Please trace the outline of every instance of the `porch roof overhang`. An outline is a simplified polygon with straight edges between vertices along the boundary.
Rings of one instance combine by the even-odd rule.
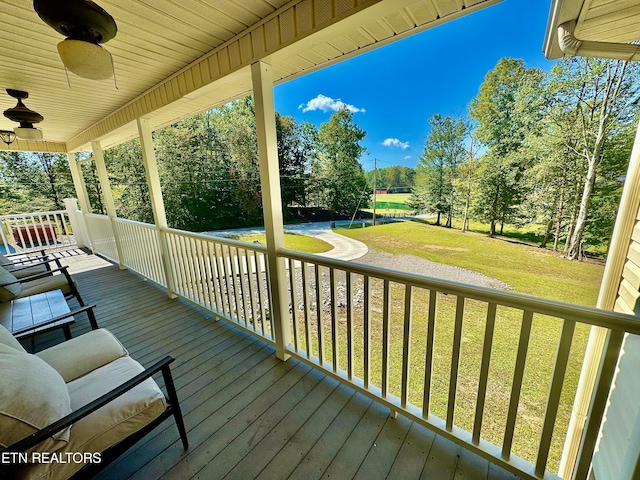
[[[0,149],[35,151],[69,152],[89,150],[91,141],[99,140],[105,149],[137,136],[135,118],[147,118],[154,130],[251,93],[250,65],[260,60],[270,63],[277,84],[498,2],[493,0],[269,0],[210,2],[165,0],[120,2],[116,0],[99,0],[99,4],[115,18],[119,28],[118,36],[104,45],[113,54],[118,90],[112,79],[100,81],[84,79],[69,73],[69,83],[55,47],[63,38],[40,20],[28,0],[8,0],[0,3],[0,16],[5,20],[0,35],[0,87],[29,91],[28,106],[46,118],[39,126],[43,129],[45,142],[17,141],[9,146],[0,143]],[[1,110],[14,106],[14,100],[0,91]],[[1,116],[0,129],[11,129],[16,125]]]
[[[551,60],[570,55],[562,49],[563,38],[559,31],[560,26],[565,25],[574,28],[563,42],[572,44],[573,48],[577,48],[577,55],[617,59],[640,59],[640,47],[637,48],[627,45],[640,39],[640,7],[637,1],[631,0],[552,0],[543,50],[546,57]],[[578,47],[578,42],[585,44],[582,52]],[[569,22],[576,22],[574,26]]]

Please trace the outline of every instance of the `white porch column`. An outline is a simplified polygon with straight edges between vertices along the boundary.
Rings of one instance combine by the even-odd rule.
[[[82,221],[81,227],[83,234],[79,236],[76,232],[76,226],[72,225],[74,229],[74,235],[79,246],[88,246],[92,248],[90,236],[84,220],[84,214],[92,212],[88,194],[81,169],[81,165],[76,160],[74,155],[70,153],[67,153],[68,162],[73,181],[77,199],[82,213],[77,221]],[[82,237],[82,242],[77,241]]]
[[[83,213],[79,209],[77,199],[73,198],[65,198],[63,201],[66,209],[76,245],[81,248],[91,244],[86,237],[86,231]]]
[[[287,360],[286,348],[289,344],[291,335],[288,318],[288,309],[286,287],[286,272],[284,258],[277,258],[277,250],[284,247],[284,240],[283,221],[276,131],[272,73],[270,65],[260,61],[251,65],[260,169],[260,174],[269,271],[269,280],[272,303],[270,312],[274,321],[276,348],[277,357],[282,360]]]
[[[116,220],[117,216],[111,188],[100,142],[96,141],[92,141],[91,144],[96,167],[108,217],[111,221],[112,228],[118,257],[119,268],[124,269],[122,250],[117,230]]]
[[[622,278],[623,269],[626,262],[631,238],[640,205],[640,124],[634,142],[622,195],[601,284],[596,306],[605,310],[614,310]],[[598,377],[604,348],[609,330],[600,327],[592,326],[588,341],[571,417],[563,450],[558,474],[563,478],[571,478],[579,451],[597,377]],[[609,392],[600,392],[600,396],[607,396]],[[595,442],[595,438],[588,438],[588,442]]]
[[[90,213],[92,212],[87,190],[79,163],[75,159],[74,155],[70,153],[67,153],[68,162],[76,192],[76,196],[81,209],[83,213]]]
[[[166,233],[168,226],[164,204],[161,189],[151,130],[148,119],[138,118],[137,124],[148,188],[150,196],[154,222],[158,230],[163,267],[168,294],[170,298],[175,298],[171,265]]]

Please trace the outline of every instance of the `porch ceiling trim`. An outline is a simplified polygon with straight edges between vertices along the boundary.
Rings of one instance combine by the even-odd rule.
[[[640,5],[634,0],[553,0],[547,26],[543,51],[547,59],[554,59],[575,53],[561,47],[563,41],[562,34],[558,30],[560,26],[564,25],[566,31],[570,22],[574,22],[569,30],[572,36],[571,41],[583,44],[575,55],[603,58],[636,60],[630,52],[634,49],[627,44],[640,40]]]
[[[59,153],[67,153],[67,148],[65,142],[39,141],[17,140],[9,145],[0,142],[0,150],[5,151],[25,151],[36,152]]]
[[[285,5],[249,28],[187,66],[67,141],[66,146],[68,152],[84,149],[92,140],[99,140],[139,118],[149,118],[152,113],[182,99],[193,100],[201,108],[176,108],[177,115],[166,114],[153,122],[157,127],[194,114],[238,97],[251,91],[247,67],[261,59],[274,65],[274,81],[279,83],[370,49],[496,3],[502,0],[356,0],[296,0]],[[248,89],[238,89],[231,95],[217,95],[217,99],[207,103],[208,99],[197,101],[198,97],[214,92],[212,84],[244,69]],[[350,41],[350,47],[333,48],[333,53],[323,48],[346,37]],[[297,61],[304,56],[308,64],[306,68],[293,67],[291,60],[295,57]]]

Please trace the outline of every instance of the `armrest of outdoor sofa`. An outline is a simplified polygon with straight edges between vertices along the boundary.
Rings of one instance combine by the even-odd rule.
[[[160,371],[165,375],[171,376],[169,365],[175,360],[172,356],[167,356],[131,379],[102,396],[59,420],[12,445],[0,451],[1,452],[17,452],[26,451],[54,434],[63,430],[81,419],[86,417],[97,410],[125,393]]]
[[[40,323],[36,326],[32,326],[12,331],[12,335],[18,335],[27,332],[36,328],[40,328],[57,322],[64,319],[80,313],[86,312],[90,319],[91,326],[94,330],[98,328],[93,310],[96,306],[94,303],[93,305],[89,305],[59,316],[53,318],[44,322]]]

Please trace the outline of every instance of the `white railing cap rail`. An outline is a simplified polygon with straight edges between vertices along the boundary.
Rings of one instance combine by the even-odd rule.
[[[14,214],[0,215],[0,219],[21,219],[27,217],[34,217],[46,215],[56,215],[65,214],[69,212],[66,210],[57,210],[53,211],[34,212],[18,214]]]
[[[278,256],[297,260],[377,278],[383,278],[394,282],[465,297],[486,302],[533,312],[559,318],[636,334],[640,334],[640,318],[631,315],[579,305],[560,302],[527,295],[501,291],[492,289],[391,270],[386,268],[376,267],[304,253],[283,249],[277,249]]]
[[[169,233],[176,234],[197,239],[211,241],[218,243],[242,248],[262,252],[266,254],[267,250],[266,246],[262,244],[249,242],[233,239],[231,239],[219,236],[209,235],[185,231],[177,229],[170,228],[163,231]]]
[[[133,225],[138,226],[142,228],[153,229],[157,229],[156,225],[138,221],[128,219],[120,218],[119,217],[114,219],[116,223],[121,223]]]

